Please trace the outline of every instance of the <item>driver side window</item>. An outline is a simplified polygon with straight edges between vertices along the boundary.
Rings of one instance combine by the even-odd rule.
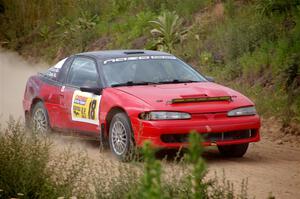
[[[73,62],[70,69],[67,80],[67,84],[80,87],[84,86],[87,87],[97,87],[98,85],[98,81],[99,79],[96,67],[96,63],[92,60],[87,58],[79,57],[77,57]]]

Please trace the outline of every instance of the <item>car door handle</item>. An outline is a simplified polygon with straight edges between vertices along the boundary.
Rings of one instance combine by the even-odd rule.
[[[59,97],[63,99],[64,98],[64,94],[65,86],[62,86],[60,90],[59,96],[61,96]]]
[[[62,108],[66,107],[65,106],[65,98],[64,93],[59,93],[58,97],[59,95],[59,101]]]
[[[62,86],[60,91],[63,93],[64,93],[65,87],[66,86]]]

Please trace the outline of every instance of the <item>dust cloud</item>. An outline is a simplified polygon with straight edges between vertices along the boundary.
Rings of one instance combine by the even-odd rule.
[[[23,58],[15,52],[11,52],[0,48],[0,124],[5,124],[11,115],[15,119],[19,119],[24,120],[22,102],[26,84],[27,80],[30,76],[35,74],[38,72],[44,71],[48,66],[47,64],[43,63],[32,64],[28,62]]]

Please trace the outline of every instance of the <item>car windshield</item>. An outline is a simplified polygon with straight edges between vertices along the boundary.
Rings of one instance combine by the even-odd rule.
[[[132,85],[155,84],[173,83],[196,82],[200,82],[207,81],[206,79],[188,65],[181,61],[177,59],[149,59],[147,60],[135,60],[123,61],[105,64],[103,65],[103,69],[104,75],[109,86],[128,86]]]

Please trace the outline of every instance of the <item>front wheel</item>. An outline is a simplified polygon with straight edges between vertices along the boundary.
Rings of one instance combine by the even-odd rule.
[[[124,161],[129,161],[133,159],[134,149],[134,141],[133,134],[129,118],[127,116],[125,113],[118,113],[114,115],[110,124],[109,135],[109,142],[110,148],[112,152],[119,160]]]
[[[249,143],[244,144],[229,145],[219,146],[218,145],[218,149],[221,154],[222,155],[226,157],[243,157],[247,150],[249,145]]]
[[[39,103],[36,103],[32,111],[31,122],[32,127],[34,131],[43,135],[44,135],[50,131],[50,126],[48,114],[46,109],[45,108],[43,103],[41,102],[37,102]]]

